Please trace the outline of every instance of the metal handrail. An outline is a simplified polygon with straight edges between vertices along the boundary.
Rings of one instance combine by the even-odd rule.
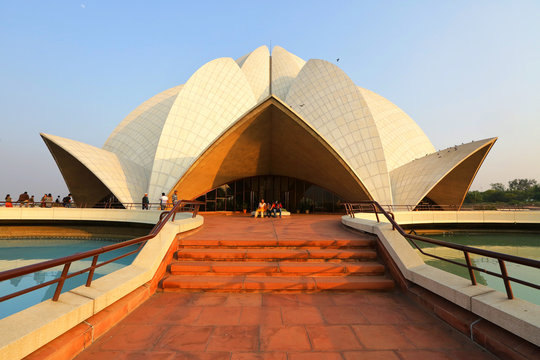
[[[65,280],[84,273],[89,272],[86,284],[88,288],[91,284],[95,269],[117,260],[138,252],[144,245],[147,241],[152,239],[159,234],[161,230],[170,219],[174,220],[177,212],[182,211],[187,211],[193,213],[192,217],[196,217],[200,206],[203,203],[199,201],[180,201],[169,211],[165,211],[160,214],[159,220],[149,233],[148,235],[119,243],[114,244],[64,257],[1,272],[0,273],[0,281],[9,280],[21,276],[63,265],[64,266],[60,277],[4,296],[0,298],[0,302],[25,294],[43,287],[58,283],[52,300],[57,301],[61,293]],[[99,255],[115,250],[136,244],[140,244],[138,248],[129,252],[103,262],[98,264]],[[86,268],[73,273],[69,274],[69,268],[73,262],[92,257],[92,265]]]
[[[477,248],[443,241],[406,233],[395,220],[393,214],[388,213],[377,201],[364,201],[356,203],[346,203],[345,208],[348,215],[354,219],[355,210],[361,211],[367,209],[372,210],[375,214],[378,222],[380,222],[378,213],[383,214],[393,226],[393,230],[397,230],[402,236],[410,240],[415,247],[423,254],[434,258],[467,268],[472,285],[477,285],[474,270],[481,272],[503,279],[508,299],[514,298],[510,282],[511,281],[540,290],[540,285],[528,282],[523,280],[508,276],[505,261],[540,269],[540,261]],[[463,252],[466,264],[465,264],[428,253],[418,246],[415,240],[457,250]],[[472,265],[469,254],[475,254],[496,259],[498,260],[501,273],[497,273]]]
[[[67,208],[94,208],[117,209],[122,209],[118,206],[122,206],[124,210],[125,209],[142,209],[142,202],[134,203],[108,202],[102,202],[94,204],[91,206],[87,206],[87,203],[79,203],[71,202]],[[44,202],[40,201],[28,202],[24,202],[14,201],[8,202],[4,201],[0,201],[0,207],[6,207],[6,203],[10,203],[12,207],[17,208],[51,208],[64,207],[64,203],[50,202]],[[148,203],[148,210],[161,210],[161,203],[158,202],[154,203]],[[171,210],[176,203],[168,202],[165,206],[165,210]]]
[[[442,205],[420,204],[416,205],[398,204],[388,204],[390,205],[380,204],[380,206],[389,212],[406,211],[478,211],[501,210],[517,211],[530,210],[540,210],[540,208],[532,206],[504,204],[492,205],[482,205],[466,204],[461,206],[455,205]],[[360,204],[359,202],[354,204]]]

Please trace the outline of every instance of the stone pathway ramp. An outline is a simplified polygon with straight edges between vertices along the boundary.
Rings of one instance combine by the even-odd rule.
[[[481,359],[496,359],[466,337],[438,319],[424,311],[398,292],[366,292],[295,294],[241,293],[181,293],[173,292],[156,294],[76,358],[77,360],[112,359],[158,359],[245,360],[249,359],[288,360],[325,360],[382,359],[386,360],[411,359]]]
[[[79,355],[76,359],[165,359],[240,360],[255,359],[282,360],[323,359],[327,360],[380,359],[391,360],[396,359],[496,359],[472,341],[429,313],[425,312],[398,290],[342,292],[338,289],[328,292],[305,292],[298,288],[295,293],[197,292],[158,292]],[[187,238],[217,241],[239,240],[239,223],[247,226],[241,231],[253,238],[265,240],[293,238],[297,240],[346,239],[359,235],[342,228],[338,216],[294,216],[288,219],[255,219],[244,217],[206,216],[204,228]],[[203,275],[195,273],[195,277]]]

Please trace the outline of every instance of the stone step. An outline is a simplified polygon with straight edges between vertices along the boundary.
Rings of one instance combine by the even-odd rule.
[[[179,261],[171,264],[169,270],[172,275],[227,275],[256,274],[272,276],[297,275],[308,276],[325,276],[329,275],[342,276],[349,274],[376,275],[383,275],[385,271],[385,266],[379,263],[370,261],[356,262],[318,262],[272,261],[265,262],[245,261]]]
[[[257,291],[261,292],[270,291],[315,291],[338,290],[388,290],[393,289],[394,285],[393,280],[380,276],[322,276],[318,277],[296,276],[281,276],[277,277],[267,276],[203,276],[181,275],[171,275],[162,280],[162,287],[164,291],[194,290],[203,291]]]
[[[377,252],[372,249],[282,249],[278,248],[244,249],[235,248],[227,249],[206,248],[202,249],[183,248],[176,252],[176,258],[180,260],[188,259],[195,260],[211,260],[209,261],[230,260],[242,261],[245,260],[261,260],[266,261],[287,260],[296,261],[319,260],[374,260],[377,256]]]
[[[360,239],[332,239],[320,240],[298,239],[225,239],[221,240],[211,239],[193,239],[185,238],[178,241],[179,247],[188,248],[206,248],[210,247],[229,248],[235,248],[239,247],[248,248],[275,247],[294,248],[298,249],[321,248],[357,248],[374,247],[376,241],[372,238]]]

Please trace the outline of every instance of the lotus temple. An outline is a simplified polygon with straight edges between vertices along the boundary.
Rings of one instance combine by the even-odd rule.
[[[166,90],[145,101],[120,122],[101,148],[49,134],[41,135],[53,156],[76,202],[88,208],[112,199],[119,204],[139,203],[146,192],[153,203],[164,192],[170,196],[176,190],[180,199],[205,201],[204,211],[235,211],[253,207],[261,199],[280,200],[287,209],[332,212],[341,211],[340,201],[374,200],[387,205],[450,205],[459,208],[481,164],[496,140],[491,138],[437,150],[419,126],[402,110],[384,97],[357,85],[336,64],[320,59],[304,60],[276,45],[271,53],[265,45],[235,60],[226,57],[213,60],[199,68],[185,83]]]
[[[121,121],[101,148],[49,134],[41,135],[59,168],[78,207],[0,207],[0,238],[5,237],[8,270],[0,271],[0,359],[196,358],[201,359],[346,359],[373,358],[540,359],[540,308],[537,246],[540,212],[521,209],[482,210],[461,208],[467,192],[496,138],[479,140],[438,150],[411,117],[384,97],[356,85],[335,63],[314,59],[306,61],[277,46],[271,51],[264,45],[238,59],[220,58],[206,63],[183,84],[161,92],[140,105]],[[230,212],[253,210],[261,198],[280,201],[289,212],[309,212],[314,214],[261,219]],[[164,192],[170,197],[175,191],[183,201],[169,211],[132,210],[146,192],[154,204]],[[96,240],[95,248],[73,254],[72,242]],[[58,257],[65,238],[70,255]],[[444,236],[448,240],[423,238],[422,233]],[[387,213],[382,205],[407,206]],[[372,200],[373,209],[364,210],[362,200]],[[35,255],[31,256],[29,242],[36,240]],[[451,236],[464,230],[466,239]],[[105,202],[115,209],[97,209]]]

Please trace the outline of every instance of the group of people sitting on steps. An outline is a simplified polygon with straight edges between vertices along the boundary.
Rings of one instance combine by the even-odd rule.
[[[262,219],[266,213],[267,218],[271,216],[276,217],[279,212],[279,216],[281,219],[281,213],[282,205],[278,200],[273,203],[270,202],[266,204],[263,198],[259,203],[258,208],[256,209],[254,217],[257,218],[260,213]]]

